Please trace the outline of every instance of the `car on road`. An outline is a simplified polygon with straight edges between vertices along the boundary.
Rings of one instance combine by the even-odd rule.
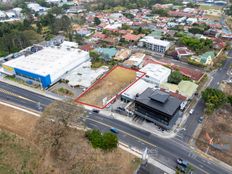
[[[111,126],[110,131],[117,134],[118,133],[118,129],[117,129],[113,127],[112,128]]]
[[[203,115],[202,118],[201,116],[198,120],[199,123],[202,123],[204,119]]]
[[[190,115],[192,115],[194,111],[194,109],[191,109],[189,112]]]
[[[97,113],[99,113],[99,110],[95,109],[93,109],[92,112]]]
[[[178,158],[176,162],[178,162],[176,163],[184,167],[185,168],[189,166],[189,162],[180,158]]]

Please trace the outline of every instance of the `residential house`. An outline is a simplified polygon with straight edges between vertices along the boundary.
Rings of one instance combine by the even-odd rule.
[[[197,56],[192,56],[191,59],[192,60],[196,62],[200,63],[204,65],[211,65],[213,62],[214,57],[215,59],[215,55],[214,51],[209,51],[201,55]]]
[[[117,51],[117,49],[115,48],[96,48],[95,51],[99,53],[105,61],[109,61],[113,59],[112,58],[116,55]]]
[[[121,61],[123,61],[128,58],[131,54],[131,50],[129,49],[121,49],[121,50],[117,52],[114,58],[114,60]]]
[[[177,54],[177,57],[180,59],[186,58],[184,59],[191,57],[194,53],[186,47],[176,47],[175,50]]]
[[[136,35],[134,34],[128,33],[122,36],[122,37],[125,41],[132,42],[136,42],[141,38],[145,35],[144,34],[140,34]]]
[[[198,85],[193,82],[184,80],[182,80],[178,85],[174,84],[166,83],[162,83],[160,84],[160,88],[176,93],[177,93],[185,97],[186,97],[187,100],[192,98],[197,91]]]
[[[143,64],[143,61],[146,55],[143,53],[138,52],[133,54],[132,54],[129,59],[125,60],[123,63],[124,66],[131,68],[141,68]]]

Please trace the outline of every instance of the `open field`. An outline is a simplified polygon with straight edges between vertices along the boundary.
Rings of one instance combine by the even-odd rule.
[[[205,15],[203,16],[211,20],[219,21],[221,17],[222,16],[209,15]]]
[[[226,23],[231,30],[232,30],[232,17],[228,17],[230,16],[226,17]]]
[[[123,90],[127,87],[132,83],[136,81],[136,72],[137,71],[126,68],[118,66],[117,66],[100,79],[88,89],[78,98],[77,97],[76,102],[100,108],[104,108],[104,106],[108,103],[103,103],[103,99],[107,98],[106,102],[107,101],[111,100],[112,98]]]
[[[208,117],[203,124],[203,128],[196,142],[197,147],[205,153],[208,149],[208,154],[209,154],[225,162],[230,165],[232,165],[232,114],[231,116],[232,110],[232,106],[228,105],[225,105],[225,106],[219,109],[209,116]]]
[[[209,9],[218,10],[222,10],[222,7],[221,6],[207,5],[201,5],[200,4],[199,9],[204,10],[211,10]]]
[[[222,83],[220,84],[220,88],[225,94],[229,95],[232,95],[232,84]]]
[[[25,138],[30,138],[31,134],[38,119],[38,118],[25,112],[14,109],[11,108],[3,105],[0,105],[0,112],[1,110],[0,119],[0,129],[9,130],[7,131],[13,132],[18,135]]]
[[[47,120],[48,124],[50,127],[46,129],[39,129],[39,118],[23,112],[1,105],[0,106],[1,113],[0,116],[0,174],[6,174],[27,173],[34,174],[39,173],[56,174],[68,174],[72,173],[79,174],[85,173],[86,174],[121,174],[123,173],[132,174],[139,165],[139,159],[132,155],[120,149],[119,148],[111,152],[104,152],[98,149],[93,149],[86,139],[84,131],[68,128],[65,132],[65,136],[58,140],[59,145],[55,156],[52,155],[54,147],[52,146],[45,149],[43,147],[45,142],[35,141],[39,138],[45,139],[48,138],[50,139],[55,137],[49,137],[53,123]],[[39,131],[44,137],[37,137]]]

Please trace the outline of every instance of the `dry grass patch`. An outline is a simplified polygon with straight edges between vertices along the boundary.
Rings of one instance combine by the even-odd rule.
[[[85,93],[75,101],[80,102],[87,104],[96,106],[101,108],[106,104],[103,104],[103,99],[107,97],[107,100],[109,100],[128,86],[133,82],[136,80],[136,71],[118,66],[102,78],[85,92]]]
[[[68,127],[64,123],[67,121],[80,122],[79,117],[83,111],[82,108],[77,108],[76,105],[72,104],[67,105],[60,102],[57,102],[48,107],[41,118],[35,117],[29,114],[1,105],[0,106],[1,113],[0,116],[0,128],[13,132],[11,133],[0,130],[0,173],[5,174],[28,173],[40,174],[44,173],[49,174],[124,174],[132,174],[139,165],[139,159],[132,155],[118,148],[111,152],[105,152],[101,150],[92,148],[91,144],[87,141],[84,131]],[[52,118],[55,120],[51,122],[48,118]],[[15,133],[21,136],[20,137],[14,134]],[[80,126],[83,124],[77,124]]]
[[[201,150],[205,152],[206,152],[207,148],[209,148],[208,154],[209,154],[229,164],[230,165],[232,165],[232,114],[231,116],[232,110],[232,106],[228,105],[225,105],[225,106],[221,108],[216,111],[206,119],[204,123],[203,128],[196,142],[197,147]],[[212,144],[216,144],[222,147],[223,146],[227,147],[228,148],[224,150],[220,150],[209,145],[210,139],[212,139]]]
[[[222,10],[222,7],[218,6],[208,5],[200,5],[199,8],[201,10],[211,10],[209,9],[218,10]]]

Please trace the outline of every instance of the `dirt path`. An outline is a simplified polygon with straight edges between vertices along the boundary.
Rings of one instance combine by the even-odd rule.
[[[38,119],[38,118],[30,114],[15,109],[7,106],[1,105],[0,106],[0,128],[4,129],[19,135],[25,138],[29,138],[31,134]]]

